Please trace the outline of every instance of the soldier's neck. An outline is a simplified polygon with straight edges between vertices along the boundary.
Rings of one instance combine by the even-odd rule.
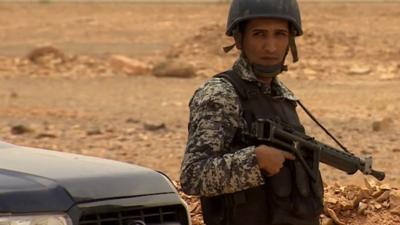
[[[273,78],[265,77],[258,77],[258,80],[270,87],[271,87],[272,82]]]

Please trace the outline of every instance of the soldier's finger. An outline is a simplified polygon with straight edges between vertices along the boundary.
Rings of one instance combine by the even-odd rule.
[[[284,151],[282,151],[282,153],[285,159],[291,160],[295,160],[296,158],[294,155],[288,152]]]

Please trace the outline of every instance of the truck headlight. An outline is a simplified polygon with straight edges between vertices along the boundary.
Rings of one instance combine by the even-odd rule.
[[[13,216],[1,216],[0,214],[0,225],[72,225],[71,219],[70,219],[68,215],[64,214],[62,215],[35,215]]]

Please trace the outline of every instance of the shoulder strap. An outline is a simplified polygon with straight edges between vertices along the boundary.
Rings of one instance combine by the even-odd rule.
[[[296,101],[310,118],[333,140],[334,140],[336,144],[337,144],[346,152],[351,153],[348,149],[327,130],[313,115],[300,101],[301,100],[298,100]]]
[[[250,98],[255,95],[259,94],[259,89],[249,82],[247,82],[243,80],[232,70],[228,70],[228,71],[223,72],[214,76],[218,78],[222,78],[231,83],[237,93],[242,100],[246,100]]]

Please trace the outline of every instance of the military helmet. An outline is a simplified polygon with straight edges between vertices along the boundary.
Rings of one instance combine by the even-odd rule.
[[[256,18],[278,18],[288,20],[294,29],[296,37],[303,34],[301,23],[300,11],[298,5],[297,0],[232,0],[229,14],[227,24],[226,35],[233,36],[233,30],[237,27],[240,22],[251,19]]]

